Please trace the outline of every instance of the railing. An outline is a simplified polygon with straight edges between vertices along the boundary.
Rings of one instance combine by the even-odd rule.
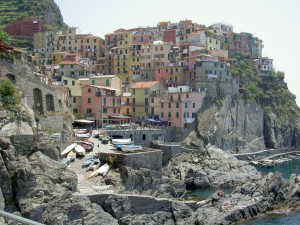
[[[24,225],[42,225],[44,224],[40,223],[24,218],[7,212],[0,210],[0,216],[4,218],[16,221]]]

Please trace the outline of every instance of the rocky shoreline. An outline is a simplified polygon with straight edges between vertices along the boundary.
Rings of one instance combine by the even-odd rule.
[[[123,168],[117,171],[113,170],[109,176],[102,181],[107,185],[111,185],[117,193],[102,191],[95,193],[83,194],[79,192],[78,179],[77,175],[63,164],[57,161],[59,153],[41,135],[41,141],[35,145],[30,154],[21,156],[15,154],[14,148],[8,139],[0,138],[0,208],[5,210],[45,224],[82,224],[82,220],[86,224],[119,224],[123,225],[146,224],[233,224],[255,216],[259,214],[283,208],[298,208],[300,203],[299,199],[300,195],[300,177],[293,174],[289,180],[284,180],[280,174],[272,174],[262,177],[255,168],[213,146],[207,146],[204,151],[194,154],[185,153],[175,158],[162,171],[162,175],[146,170],[133,170],[129,168]],[[185,193],[185,186],[197,188],[237,186],[232,194],[227,196],[218,191],[207,199],[200,202],[186,202],[182,199]],[[127,186],[135,180],[135,188],[130,190]],[[144,176],[149,177],[142,180],[138,180]]]

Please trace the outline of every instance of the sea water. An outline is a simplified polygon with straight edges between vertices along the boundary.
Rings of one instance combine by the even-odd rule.
[[[239,224],[248,225],[300,225],[300,211],[284,211],[286,212],[281,212],[269,214],[262,215],[248,221]],[[261,172],[265,175],[271,172],[273,173],[277,172],[281,173],[284,178],[289,179],[291,173],[300,174],[300,157],[287,162],[280,164],[278,164],[273,167],[256,166],[257,170]],[[230,194],[235,188],[229,188],[227,189],[199,189],[193,190],[188,193],[189,198],[193,198],[196,200],[201,200],[206,199],[218,190],[222,190],[226,194]]]

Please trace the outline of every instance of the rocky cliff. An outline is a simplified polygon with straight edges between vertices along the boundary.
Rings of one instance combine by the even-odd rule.
[[[286,148],[299,146],[300,140],[299,136],[300,120],[299,121],[296,115],[295,118],[287,117],[279,117],[274,113],[265,111],[260,105],[255,102],[246,101],[242,96],[235,96],[227,95],[226,97],[213,103],[211,99],[206,99],[206,103],[203,110],[198,115],[196,127],[184,141],[183,143],[188,146],[199,147],[203,147],[208,144],[214,145],[230,153],[238,153],[253,152],[268,148]]]

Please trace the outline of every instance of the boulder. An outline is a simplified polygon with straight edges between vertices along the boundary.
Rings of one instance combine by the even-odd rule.
[[[0,131],[0,136],[7,136],[18,135],[22,134],[33,135],[33,131],[29,124],[22,121],[18,123],[9,123],[3,126],[1,130]]]
[[[109,196],[105,202],[103,207],[108,213],[117,219],[119,219],[130,214],[131,214],[131,204],[128,198],[129,197],[115,196]]]
[[[11,141],[9,139],[2,137],[0,139],[0,149],[5,149],[5,150],[9,149],[10,145],[11,145]]]

